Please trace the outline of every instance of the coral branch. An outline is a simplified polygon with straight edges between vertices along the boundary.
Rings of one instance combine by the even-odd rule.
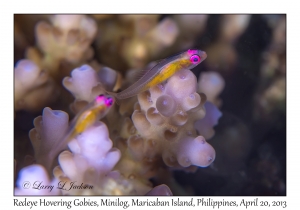
[[[58,183],[56,179],[50,180],[48,175],[44,167],[40,165],[35,164],[26,167],[21,170],[18,176],[18,179],[16,183],[17,187],[14,192],[14,195],[59,195],[60,193],[59,189],[56,187]]]
[[[63,81],[63,85],[72,93],[77,100],[85,100],[83,101],[91,102],[95,97],[96,96],[91,93],[93,92],[93,88],[100,84],[100,82],[98,78],[97,73],[91,66],[88,65],[84,65],[80,67],[75,69],[71,72],[71,77],[65,77]],[[103,89],[100,93],[104,94],[105,90]]]
[[[198,84],[198,91],[201,92],[205,93],[206,97],[207,95],[207,100],[211,102],[218,107],[220,107],[222,103],[222,101],[218,98],[219,94],[223,91],[225,84],[225,82],[221,75],[217,72],[211,72],[203,72],[200,74],[200,78]]]
[[[29,136],[35,151],[35,158],[37,162],[45,167],[49,174],[52,174],[51,171],[55,162],[56,158],[60,151],[65,150],[67,145],[60,144],[67,132],[68,128],[68,124],[69,118],[68,114],[62,111],[54,110],[49,109],[51,108],[46,107],[43,111],[43,115],[35,118],[34,123],[35,128],[34,128],[29,132]]]
[[[215,151],[211,145],[207,143],[203,137],[199,136],[195,138],[189,137],[187,137],[181,141],[178,145],[178,152],[177,159],[180,165],[187,167],[191,165],[194,165],[202,167],[206,167],[208,166],[214,161],[215,157]]]
[[[64,59],[72,63],[87,59],[87,57],[91,57],[93,53],[90,45],[93,40],[95,36],[97,31],[97,27],[95,21],[91,18],[84,15],[54,15],[51,19],[51,25],[45,22],[39,22],[36,27],[36,33],[38,44],[39,46],[46,55],[52,57],[51,61],[52,60],[59,60]]]
[[[196,93],[197,81],[193,73],[189,70],[182,70],[171,77],[165,84],[161,84],[150,89],[138,95],[138,103],[132,116],[132,120],[138,135],[135,134],[129,137],[127,143],[128,147],[127,152],[132,155],[128,157],[128,161],[132,158],[139,162],[141,166],[131,170],[138,174],[147,172],[149,177],[154,174],[149,172],[155,171],[155,164],[159,165],[158,162],[161,156],[166,165],[173,167],[188,167],[193,165],[205,167],[211,164],[215,157],[215,151],[205,140],[202,136],[196,137],[196,131],[194,125],[196,121],[202,119],[205,115],[205,110],[203,107],[206,99],[205,95]],[[210,129],[214,125],[209,124],[206,128]],[[125,170],[119,165],[121,171]]]
[[[167,185],[161,184],[163,185],[160,185],[155,187],[150,191],[145,195],[152,196],[171,196],[173,195],[170,189]]]
[[[219,118],[223,115],[222,114],[214,104],[208,101],[204,104],[204,106],[206,110],[206,114],[204,118],[199,120],[195,122],[195,128],[197,129],[198,133],[205,137],[205,139],[209,139],[213,137],[215,133],[213,127],[217,125],[218,123]]]
[[[108,136],[108,130],[105,124],[100,121],[93,126],[85,131],[75,139],[68,144],[71,152],[67,151],[62,152],[59,156],[59,162],[60,166],[57,166],[54,170],[55,177],[60,180],[75,181],[80,183],[82,182],[93,186],[93,189],[73,190],[66,192],[69,194],[75,195],[82,194],[107,195],[126,195],[135,194],[142,195],[149,191],[151,187],[135,179],[126,179],[118,172],[112,170],[120,158],[121,154],[117,148],[112,148],[112,142]]]
[[[47,104],[51,103],[57,98],[58,94],[56,86],[54,82],[47,73],[43,71],[33,62],[31,60],[23,59],[16,64],[14,81],[15,89],[14,101],[15,105],[15,110],[25,109],[31,111],[38,111]]]

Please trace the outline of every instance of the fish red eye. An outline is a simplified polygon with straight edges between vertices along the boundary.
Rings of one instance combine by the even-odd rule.
[[[105,96],[102,94],[101,94],[96,97],[99,99],[103,99]]]
[[[105,100],[105,104],[108,106],[111,106],[113,103],[113,98],[109,97]]]
[[[200,62],[200,60],[201,60],[199,55],[193,55],[190,57],[190,61],[194,64],[196,64]]]
[[[97,96],[96,99],[97,103],[98,103],[102,102],[105,97],[102,93],[101,95]]]

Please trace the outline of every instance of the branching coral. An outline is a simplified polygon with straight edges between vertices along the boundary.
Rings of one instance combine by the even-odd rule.
[[[35,31],[37,42],[37,47],[29,47],[26,52],[26,57],[36,63],[41,68],[50,74],[56,81],[60,81],[64,76],[68,75],[71,70],[81,64],[89,62],[93,56],[93,50],[90,46],[97,32],[96,22],[92,18],[85,15],[53,15],[48,17],[50,22],[45,21],[41,21],[36,24]]]
[[[47,61],[51,62],[56,61],[65,60],[71,63],[78,63],[78,61],[84,61],[91,57],[92,57],[93,53],[90,45],[94,38],[96,34],[97,30],[96,24],[94,20],[84,15],[55,15],[51,17],[51,25],[45,22],[41,22],[37,24],[36,29],[36,34],[38,45],[45,54]]]
[[[222,41],[227,41],[232,42],[236,40],[245,30],[249,24],[251,16],[252,15],[247,14],[245,15],[224,15],[224,17],[222,20],[222,25],[220,33],[220,39],[222,39]]]
[[[124,66],[131,68],[142,68],[153,59],[157,59],[157,55],[163,51],[167,47],[171,46],[175,41],[179,33],[178,27],[174,20],[170,18],[166,18],[160,22],[158,22],[158,15],[127,15],[114,19],[105,21],[99,25],[99,38],[96,38],[96,45],[99,53],[103,55],[101,59],[103,63],[108,64],[113,68],[121,70],[124,70]],[[106,28],[107,24],[109,24],[110,28]],[[118,62],[114,61],[118,60]]]
[[[250,23],[251,15],[222,15],[219,32],[217,36],[217,41],[215,42],[206,49],[206,52],[210,55],[207,60],[207,65],[209,69],[221,71],[229,73],[233,70],[237,62],[238,56],[233,44],[245,31]]]
[[[148,45],[149,53],[151,57],[149,58],[152,58],[159,53],[169,46],[171,46],[175,41],[179,33],[178,27],[174,20],[170,18],[165,18],[165,19],[161,21],[158,25],[147,34],[146,37]]]
[[[206,138],[204,139],[209,139],[214,136],[215,132],[213,128],[216,124],[217,125],[219,119],[222,115],[222,114],[215,105],[208,101],[204,104],[204,105],[206,112],[206,113],[205,117],[195,122],[195,127],[199,133],[200,133]]]
[[[15,75],[14,80],[15,89],[14,102],[15,106],[15,110],[25,109],[31,111],[38,111],[43,107],[57,99],[58,93],[57,88],[53,80],[49,77],[48,73],[42,70],[33,62],[31,60],[23,59],[17,63],[14,71]],[[33,100],[37,98],[40,100]]]
[[[76,190],[66,192],[69,194],[103,194],[112,195],[117,193],[128,194],[133,190],[129,183],[120,180],[120,175],[115,174],[118,172],[111,172],[111,171],[120,158],[121,154],[119,150],[115,148],[112,148],[112,142],[108,136],[108,130],[105,124],[99,122],[84,132],[68,144],[71,152],[67,151],[62,152],[59,156],[59,166],[54,169],[54,175],[60,180],[69,182],[73,181],[90,185],[94,187],[90,192],[85,190],[81,191]],[[110,185],[115,185],[116,188],[110,189]],[[123,186],[125,192],[120,192]],[[114,190],[118,190],[115,193]]]
[[[69,74],[70,70],[84,63],[88,63],[91,59],[93,55],[93,51],[90,45],[96,35],[97,29],[95,21],[90,17],[83,15],[53,15],[48,17],[51,23],[44,21],[40,21],[36,26],[36,34],[38,48],[34,47],[28,47],[26,51],[26,56],[29,60],[22,60],[17,63],[15,73],[16,74],[15,81],[16,90],[15,105],[15,110],[25,109],[31,111],[39,111],[50,103],[55,101],[59,97],[59,93],[63,92],[60,88],[61,80],[63,77]],[[38,84],[40,87],[36,88]]]
[[[260,118],[262,117],[266,120],[272,119],[276,116],[273,113],[276,111],[285,112],[285,103],[286,95],[285,91],[286,81],[286,48],[285,50],[286,40],[285,38],[286,34],[286,19],[284,16],[280,16],[276,22],[276,24],[270,24],[274,29],[272,36],[272,40],[267,50],[263,54],[263,58],[264,58],[262,66],[260,70],[260,84],[255,97],[257,110],[256,108],[255,113],[256,118]],[[275,18],[274,17],[269,19],[270,21]]]
[[[63,80],[63,84],[67,90],[69,90],[75,98],[76,100],[80,101],[84,101],[91,102],[96,96],[100,94],[104,94],[106,91],[110,91],[116,89],[120,86],[122,79],[121,75],[114,70],[105,66],[100,68],[98,71],[95,71],[92,66],[88,65],[83,65],[71,71],[71,77],[65,77]]]
[[[150,196],[148,195],[158,196],[156,195],[166,196],[173,195],[171,191],[168,186],[164,185],[160,185],[153,188],[153,189],[146,194],[146,195]]]
[[[158,186],[151,190],[151,184],[148,182],[141,182],[135,179],[125,178],[117,171],[111,171],[119,160],[121,155],[120,151],[116,148],[112,148],[113,144],[108,135],[108,130],[105,124],[101,122],[97,122],[96,124],[85,131],[68,144],[71,151],[63,151],[59,156],[59,166],[55,167],[53,171],[55,178],[50,182],[46,170],[41,165],[33,165],[25,168],[20,173],[15,194],[22,195],[43,194],[56,195],[60,194],[67,195],[144,195],[147,193],[150,195],[172,195],[170,189],[164,185]],[[26,181],[30,183],[35,183],[34,188],[38,185],[37,180],[45,186],[54,186],[54,189],[45,188],[42,192],[30,187],[25,191],[26,187],[22,186]],[[49,124],[51,117],[48,109],[46,109],[44,124],[49,128],[43,132],[44,138],[48,136],[49,141],[49,132],[55,127]],[[40,142],[33,141],[36,151],[42,151],[38,147]],[[34,136],[35,129],[30,133]],[[82,188],[78,188],[74,186],[82,186]],[[58,138],[52,137],[54,141]],[[59,116],[63,113],[57,113]],[[49,150],[54,152],[54,149]],[[44,145],[39,146],[43,147]]]
[[[215,151],[210,144],[206,142],[205,137],[211,138],[214,133],[213,126],[216,125],[218,120],[221,115],[217,108],[213,105],[213,109],[208,108],[206,113],[204,106],[206,99],[205,94],[196,92],[197,88],[197,80],[193,73],[189,70],[182,70],[174,75],[165,82],[154,87],[138,95],[138,101],[134,106],[134,111],[131,118],[123,116],[122,127],[114,138],[116,143],[122,154],[122,158],[119,162],[116,167],[125,177],[135,180],[146,180],[157,176],[158,172],[166,165],[176,169],[182,169],[188,171],[194,171],[196,166],[206,167],[212,163],[215,158]],[[203,123],[194,124],[201,119]]]
[[[212,71],[208,72],[202,72],[200,75],[200,77],[198,83],[198,91],[206,94],[207,100],[211,102],[218,107],[220,107],[222,103],[222,101],[218,98],[219,94],[223,91],[225,84],[225,82],[221,75],[217,72],[213,72]]]
[[[93,53],[91,46],[97,31],[96,22],[87,15],[55,15],[49,17],[50,23],[43,21],[36,25],[37,48],[32,47],[27,50],[27,57],[31,60],[22,60],[16,65],[15,74],[15,104],[25,101],[26,97],[35,102],[30,95],[38,91],[40,95],[41,103],[37,109],[44,107],[43,114],[34,120],[34,127],[29,134],[34,150],[35,162],[40,165],[34,165],[34,170],[27,168],[19,176],[18,183],[27,178],[31,172],[39,174],[47,185],[56,181],[58,185],[65,182],[64,188],[70,188],[72,182],[79,185],[83,183],[86,187],[83,189],[61,190],[53,194],[77,195],[172,195],[171,191],[165,184],[153,188],[150,178],[154,178],[159,171],[170,168],[190,171],[194,168],[208,166],[215,160],[215,149],[205,141],[214,135],[213,128],[221,115],[218,109],[206,100],[207,98],[220,106],[217,97],[224,85],[219,76],[211,75],[205,81],[201,80],[198,91],[197,78],[190,70],[183,69],[172,76],[166,81],[138,95],[120,102],[120,106],[115,104],[105,117],[77,135],[68,143],[65,139],[68,131],[73,128],[69,126],[69,116],[65,111],[53,110],[48,107],[55,94],[46,101],[42,100],[52,94],[61,83],[67,91],[62,92],[61,97],[65,103],[57,102],[56,106],[62,106],[63,110],[70,111],[66,108],[72,100],[64,97],[68,91],[76,98],[70,105],[71,112],[77,114],[98,95],[123,89],[134,82],[130,72],[124,80],[120,73],[115,70],[92,61]],[[181,48],[192,45],[194,41],[187,41],[179,29],[185,29],[193,32],[185,34],[192,40],[201,32],[207,19],[207,15],[178,17],[170,16],[159,21],[159,16],[132,15],[125,18],[118,16],[114,18],[107,17],[98,22],[100,30],[106,24],[111,25],[100,31],[96,41],[96,48],[100,53],[102,62],[108,63],[114,68],[121,66],[119,70],[135,68],[132,72],[145,67],[148,62],[161,56],[172,44],[177,43],[176,47]],[[193,24],[199,23],[201,27],[193,30]],[[19,184],[16,194],[25,194],[27,192],[19,191]],[[151,68],[157,62],[152,62],[145,69]],[[46,177],[46,171],[53,181]],[[35,100],[39,95],[34,95]]]
[[[173,18],[179,29],[179,34],[176,40],[176,42],[170,47],[174,50],[179,51],[193,47],[195,40],[195,38],[201,34],[204,31],[208,17],[208,15],[200,15],[183,14],[179,15],[174,15]]]
[[[71,72],[71,77],[67,77],[63,79],[63,84],[73,95],[77,100],[83,100],[89,102],[90,102],[94,99],[96,95],[103,94],[105,93],[105,91],[103,87],[102,87],[96,72],[93,68],[88,65],[84,65],[80,67],[75,69]],[[97,93],[93,93],[93,88],[95,87],[94,92],[96,92]],[[95,89],[99,90],[99,91],[95,91],[97,90]]]
[[[54,110],[49,109],[51,108],[46,107],[43,112],[43,115],[35,118],[34,123],[35,128],[32,129],[29,134],[35,153],[35,158],[37,163],[43,165],[50,175],[52,170],[54,166],[58,154],[64,149],[66,149],[66,144],[59,147],[60,144],[66,134],[69,124],[69,118],[68,114],[62,111]]]
[[[132,138],[138,138],[144,148],[133,149],[145,158],[151,159],[159,154],[163,157],[164,162],[169,166],[177,166],[187,167],[191,165],[195,165],[204,167],[209,165],[215,159],[215,150],[207,143],[203,137],[196,137],[196,131],[194,127],[194,122],[199,119],[203,118],[205,114],[203,107],[205,96],[200,96],[196,91],[197,83],[196,78],[192,72],[188,70],[182,70],[170,78],[167,83],[156,86],[145,92],[138,95],[138,103],[132,116],[133,122],[140,136],[132,137],[129,139],[129,147],[131,141],[138,141]],[[149,154],[144,151],[151,151]],[[182,144],[186,145],[183,149]],[[202,154],[198,156],[195,154]],[[193,152],[190,150],[196,150]]]
[[[60,190],[56,187],[52,187],[52,188],[49,186],[57,186],[57,180],[54,179],[51,181],[46,171],[43,166],[35,164],[24,168],[20,171],[16,185],[17,187],[14,192],[15,195],[58,195],[60,194]]]
[[[285,90],[286,84],[286,77],[281,77],[283,78],[279,78],[273,79],[272,83],[268,86],[263,88],[265,89],[258,93],[257,92],[256,99],[257,103],[256,106],[258,107],[255,113],[256,117],[262,117],[266,119],[274,117],[272,114],[275,110],[279,110],[282,112],[284,112],[286,105],[285,103],[286,99],[286,94]]]

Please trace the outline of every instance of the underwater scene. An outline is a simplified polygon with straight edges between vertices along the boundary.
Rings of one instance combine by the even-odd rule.
[[[14,195],[101,195],[132,196],[136,195],[213,196],[286,196],[286,14],[280,14],[121,14],[14,14]]]

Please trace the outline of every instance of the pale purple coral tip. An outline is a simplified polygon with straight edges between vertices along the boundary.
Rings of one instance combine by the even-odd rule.
[[[173,195],[170,189],[167,185],[163,184],[155,187],[150,191],[145,195],[147,196],[171,196]]]

